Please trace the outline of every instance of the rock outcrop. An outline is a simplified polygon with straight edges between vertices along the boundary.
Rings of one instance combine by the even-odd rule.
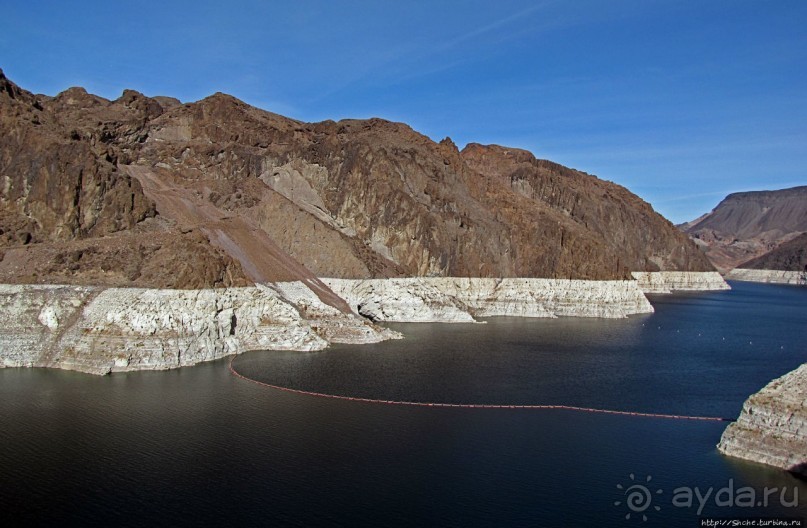
[[[0,365],[5,367],[34,366],[60,368],[98,374],[120,371],[164,369],[190,365],[250,350],[271,350],[276,349],[310,351],[325,348],[329,342],[374,342],[400,336],[394,332],[376,327],[364,319],[345,314],[324,303],[302,284],[298,284],[293,302],[284,298],[280,292],[265,286],[192,290],[15,285],[0,285]]]
[[[679,226],[703,248],[711,262],[721,271],[727,271],[737,267],[754,268],[743,263],[759,257],[807,231],[807,185],[783,190],[746,192],[730,194],[711,212],[691,222]],[[769,269],[782,269],[777,266]]]
[[[331,343],[368,343],[402,337],[397,333],[377,326],[372,322],[474,322],[479,318],[501,316],[554,318],[561,316],[615,318],[654,311],[637,280],[615,281],[591,281],[560,279],[433,278],[361,279],[317,279],[316,283],[297,281],[262,284],[249,287],[185,289],[110,288],[94,286],[50,285],[0,285],[0,367],[34,366],[61,368],[99,374],[118,371],[176,368],[251,350],[319,350]],[[666,292],[681,286],[691,289],[719,289],[726,285],[716,273],[674,275],[664,283],[665,274],[652,273],[644,279],[654,292]],[[337,298],[338,302],[323,302],[319,284]]]
[[[0,282],[179,288],[232,287],[258,283],[303,281],[327,304],[345,310],[317,276],[358,279],[423,276],[498,277],[616,280],[630,279],[630,271],[709,271],[712,267],[694,245],[643,201],[620,186],[533,156],[522,150],[472,144],[460,151],[449,138],[437,143],[402,124],[376,119],[305,123],[257,109],[222,93],[188,104],[127,90],[113,102],[74,87],[54,97],[30,94],[0,75]]]
[[[725,275],[725,279],[732,280],[767,283],[798,285],[807,285],[807,272],[801,271],[791,271],[735,268]]]
[[[204,235],[193,229],[182,230],[158,215],[154,202],[145,195],[139,181],[120,168],[126,145],[145,140],[145,124],[163,111],[161,104],[129,90],[117,101],[108,101],[73,87],[55,97],[33,95],[15,85],[0,72],[0,281],[8,283],[34,283],[38,282],[176,288],[239,286],[249,283],[240,266],[226,252],[212,246]]]
[[[731,289],[719,273],[713,272],[633,272],[633,277],[637,280],[639,288],[645,293],[670,293],[674,291],[714,291]]]
[[[517,276],[565,278],[630,278],[630,271],[709,271],[713,269],[700,252],[695,252],[687,237],[675,232],[671,223],[653,211],[651,206],[621,186],[546,160],[540,160],[528,151],[494,145],[487,146],[471,143],[461,153],[462,159],[470,169],[483,177],[475,177],[468,182],[472,195],[505,219],[514,235],[524,241],[518,247],[519,255],[531,262],[539,262],[542,269],[556,269],[553,275],[518,272]]]
[[[773,466],[803,475],[807,475],[807,363],[795,370],[771,382],[747,400],[737,421],[731,424],[723,434],[717,449],[724,454]]]
[[[495,279],[473,278],[404,278],[359,280],[339,279],[323,279],[331,289],[344,298],[355,312],[374,321],[407,322],[471,322],[476,317],[510,316],[525,317],[553,317],[564,316],[622,318],[632,314],[653,312],[653,308],[640,290],[636,281],[586,281],[562,279]]]
[[[807,273],[807,233],[804,233],[790,240],[782,243],[771,251],[761,256],[738,265],[738,268],[746,269],[769,270],[776,270]]]

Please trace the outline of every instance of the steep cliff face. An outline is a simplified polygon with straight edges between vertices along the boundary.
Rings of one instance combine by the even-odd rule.
[[[774,466],[807,476],[807,363],[795,370],[771,382],[745,402],[740,417],[725,430],[718,446],[719,451],[728,455]]]
[[[718,269],[727,270],[737,267],[747,268],[746,262],[761,256],[807,231],[807,185],[783,190],[734,193],[728,196],[711,212],[680,227],[702,247],[711,261]]]
[[[496,203],[522,202],[522,209],[502,208],[502,214],[507,216],[510,224],[518,227],[518,233],[528,239],[520,246],[532,252],[526,262],[546,259],[545,266],[571,271],[580,264],[579,259],[570,257],[588,253],[590,267],[613,272],[674,270],[681,271],[708,271],[713,269],[701,253],[693,251],[689,240],[668,221],[653,211],[650,205],[620,186],[546,160],[538,160],[530,152],[505,147],[470,144],[462,152],[462,157],[468,166],[485,177],[484,188],[474,187],[494,208]],[[523,211],[532,211],[530,215],[523,216]]]
[[[121,146],[141,141],[145,123],[163,111],[159,104],[134,92],[126,92],[114,103],[89,94],[79,88],[72,88],[52,98],[30,94],[10,82],[0,71],[0,258],[0,282],[53,282],[83,284],[126,284],[159,287],[192,287],[200,284],[224,286],[248,283],[239,266],[223,252],[215,250],[197,233],[179,230],[168,222],[158,220],[154,202],[146,197],[139,182],[119,168]]]
[[[711,268],[696,247],[636,196],[618,186],[512,149],[471,145],[461,153],[449,138],[437,144],[403,124],[374,119],[307,124],[254,108],[221,93],[189,105],[128,91],[112,102],[74,88],[52,98],[28,94],[2,76],[0,175],[3,180],[0,282],[61,282],[164,287],[232,286],[251,282],[304,281],[334,306],[339,303],[316,277],[357,278],[428,276],[630,279],[630,271],[703,271]],[[120,248],[141,244],[150,261],[161,262],[165,273]],[[173,278],[168,270],[193,261],[202,272]],[[50,263],[53,257],[68,261],[69,272]],[[204,277],[201,284],[190,282],[193,275]]]
[[[23,244],[55,240],[67,240],[82,236],[103,235],[130,228],[155,213],[153,204],[146,200],[137,182],[117,172],[114,155],[105,151],[81,131],[61,122],[63,109],[83,105],[91,106],[98,104],[95,98],[78,89],[69,90],[52,99],[40,99],[18,88],[0,75],[0,169],[2,176],[3,221],[10,229],[4,229],[3,242]]]

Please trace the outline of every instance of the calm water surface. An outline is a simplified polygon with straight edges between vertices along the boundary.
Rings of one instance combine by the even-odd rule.
[[[0,369],[0,516],[16,525],[93,526],[325,525],[330,526],[697,526],[697,499],[691,509],[671,504],[675,489],[685,486],[702,490],[749,486],[761,494],[765,487],[787,488],[786,500],[798,493],[798,508],[780,506],[778,499],[754,508],[719,506],[709,499],[702,515],[807,517],[807,485],[786,473],[721,457],[714,448],[726,424],[549,411],[413,408],[315,398],[267,389],[230,376],[226,360],[175,371],[120,374],[102,377],[39,369]],[[483,324],[394,324],[407,339],[368,346],[339,346],[317,353],[255,352],[235,359],[239,372],[268,383],[321,392],[386,399],[459,403],[563,404],[649,412],[736,417],[746,396],[807,360],[807,288],[733,283],[733,291],[653,297],[656,314],[614,321],[575,319],[539,320],[498,318]],[[654,493],[646,523],[626,506],[623,489],[639,481]]]

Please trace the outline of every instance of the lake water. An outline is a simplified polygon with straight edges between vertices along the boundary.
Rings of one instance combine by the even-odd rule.
[[[277,526],[697,526],[697,497],[690,508],[672,502],[682,489],[753,488],[761,499],[764,488],[786,489],[786,502],[798,496],[798,507],[781,506],[778,493],[764,507],[720,506],[711,496],[700,513],[718,517],[807,517],[807,483],[781,471],[722,457],[714,449],[726,424],[582,413],[558,410],[424,408],[332,400],[273,390],[233,377],[225,360],[174,371],[119,374],[101,377],[44,369],[0,369],[0,516],[16,525],[65,526]],[[701,416],[736,417],[744,400],[763,385],[807,360],[807,288],[732,282],[733,291],[652,297],[657,313],[620,320],[497,318],[482,324],[393,324],[407,339],[366,346],[339,346],[317,353],[255,352],[234,359],[238,372],[264,382],[311,391],[381,399],[459,403],[554,404]],[[640,513],[627,508],[624,489],[638,482],[653,493],[652,506]]]

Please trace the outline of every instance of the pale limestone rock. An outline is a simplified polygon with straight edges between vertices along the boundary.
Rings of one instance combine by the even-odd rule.
[[[323,279],[326,285],[346,301],[354,312],[375,321],[408,322],[474,322],[473,318],[464,307],[459,305],[457,299],[440,291],[433,279],[423,278],[404,278],[400,279],[371,279],[363,280],[341,279]]]
[[[795,370],[771,382],[745,402],[739,418],[726,429],[718,445],[718,450],[724,454],[773,466],[795,472],[807,476],[807,362]]]
[[[735,268],[726,274],[726,279],[730,280],[749,281],[754,282],[799,285],[807,285],[807,272],[776,270],[769,270],[749,269]]]
[[[472,315],[479,317],[506,316],[531,317],[556,317],[561,316],[615,318],[623,318],[635,313],[653,313],[653,307],[633,281],[594,281],[559,279],[517,278],[491,279],[459,278],[433,278],[440,290],[459,299],[461,303],[469,308]]]
[[[102,374],[113,371],[173,368],[216,359],[249,350],[279,349],[307,351],[325,348],[330,341],[357,342],[371,342],[398,336],[354,316],[340,314],[326,305],[313,303],[311,290],[304,295],[323,316],[310,321],[273,289],[261,286],[256,287],[197,290],[176,290],[18,285],[0,285],[0,365],[7,367],[26,366],[45,366]]]
[[[175,368],[250,350],[282,349],[293,350],[319,350],[330,342],[367,343],[402,337],[398,333],[378,327],[366,320],[405,322],[474,322],[476,317],[508,316],[529,317],[571,316],[617,318],[654,311],[636,281],[592,281],[553,279],[420,278],[356,280],[332,279],[322,280],[338,295],[344,298],[357,315],[345,314],[324,303],[301,281],[242,288],[195,290],[176,290],[17,285],[0,285],[0,366],[47,366],[99,373],[114,371]],[[691,276],[645,276],[647,283],[679,286],[721,286],[714,278],[700,278]]]
[[[66,326],[66,322],[75,315],[78,307],[92,297],[92,288],[65,286],[49,286],[45,287],[17,285],[0,285],[0,367],[27,367],[34,366],[39,362],[39,358],[44,356],[55,347],[60,334],[52,329],[47,316],[42,316],[43,312],[51,311],[55,314],[61,314],[62,327]]]
[[[323,303],[313,291],[301,281],[273,283],[270,287],[277,291],[286,301],[294,305],[302,316],[306,318],[314,331],[321,337],[329,342],[342,343],[373,343],[391,339],[399,339],[404,338],[400,333],[374,325],[366,319],[352,315],[343,313],[330,305]]]
[[[569,316],[620,318],[637,313],[651,313],[653,308],[634,281],[594,281],[551,279],[434,278],[371,279],[367,280],[333,279],[322,279],[333,291],[345,299],[355,312],[376,321],[415,322],[437,321],[444,322],[473,322],[475,317],[508,316],[531,317],[546,317]]]
[[[632,276],[636,279],[641,290],[645,293],[669,293],[673,291],[710,291],[727,290],[731,288],[718,272],[691,272],[663,271],[661,272],[632,272]]]
[[[262,170],[259,179],[264,182],[267,186],[321,221],[350,237],[356,236],[355,229],[345,226],[330,214],[324,202],[309,182],[322,182],[328,180],[328,172],[326,168],[316,164],[305,164],[298,161],[289,162],[277,167],[270,158],[263,158],[262,163]]]
[[[59,325],[58,315],[57,317],[58,310],[56,306],[50,305],[46,305],[39,314],[38,318],[39,322],[46,326],[52,331],[56,330]]]

